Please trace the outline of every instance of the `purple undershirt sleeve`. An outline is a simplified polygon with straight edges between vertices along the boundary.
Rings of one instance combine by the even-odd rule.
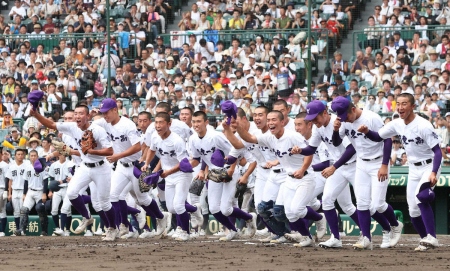
[[[389,165],[390,160],[391,156],[392,148],[392,139],[390,138],[388,138],[384,140],[383,157],[382,164],[385,165]]]
[[[337,169],[343,165],[344,164],[351,159],[356,152],[356,151],[351,143],[350,146],[349,144],[339,160],[334,163],[334,167]]]
[[[202,160],[201,169],[202,170],[204,171],[207,165],[204,160],[203,162]]]
[[[441,165],[442,157],[442,152],[439,146],[439,144],[438,144],[432,148],[433,152],[434,152],[433,165],[432,172],[437,173]]]
[[[379,136],[378,132],[373,131],[369,130],[370,131],[366,134],[367,138],[368,138],[373,141],[378,142],[384,141],[382,140],[384,139]]]
[[[237,159],[238,158],[229,155],[229,156],[226,157],[226,164],[231,165],[235,163]]]
[[[318,147],[312,147],[308,145],[306,148],[303,148],[301,154],[305,156],[309,156],[314,154],[316,152],[317,148]]]
[[[312,167],[315,172],[319,172],[330,166],[330,161],[329,160],[313,165],[312,166]]]
[[[333,131],[332,140],[334,146],[336,147],[342,144],[342,138],[340,136],[339,131]]]

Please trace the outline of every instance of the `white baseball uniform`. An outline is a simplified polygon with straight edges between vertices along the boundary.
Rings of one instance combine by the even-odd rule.
[[[286,217],[290,222],[294,222],[301,218],[305,217],[307,213],[307,205],[312,200],[315,184],[313,171],[311,166],[306,170],[303,179],[297,179],[288,176],[303,166],[304,156],[299,154],[295,155],[291,154],[292,147],[295,146],[302,148],[307,147],[305,138],[299,133],[286,129],[285,128],[283,134],[280,138],[276,138],[272,133],[267,133],[257,136],[258,144],[264,147],[271,148],[279,161],[281,166],[285,171],[287,176],[285,181],[281,185],[280,190],[276,199],[276,205],[284,205]]]
[[[3,161],[1,161],[0,164],[0,219],[2,218],[6,218],[6,205],[7,201],[6,197],[4,200],[3,196],[4,192],[8,190],[8,187],[5,187],[5,182],[6,174],[10,165]]]
[[[25,180],[29,181],[28,182],[28,190],[26,194],[23,206],[24,207],[28,208],[28,210],[31,210],[42,198],[44,186],[43,181],[43,172],[39,173],[39,174],[35,172],[33,165],[29,164],[26,169],[26,175]]]
[[[407,199],[410,217],[417,217],[422,215],[418,206],[419,200],[416,196],[420,191],[419,190],[422,184],[429,181],[429,177],[431,173],[433,166],[434,153],[431,149],[442,142],[439,137],[434,131],[432,124],[428,121],[421,117],[416,115],[414,120],[410,123],[407,126],[402,119],[396,119],[387,124],[378,131],[381,138],[389,138],[393,136],[400,135],[404,147],[407,154],[409,167],[407,189]],[[439,180],[440,173],[440,169],[436,176]]]
[[[63,183],[59,185],[60,189],[59,191],[53,192],[52,199],[52,206],[51,215],[54,216],[58,215],[59,207],[62,201],[63,203],[61,208],[61,212],[71,217],[71,204],[66,196],[68,184],[66,179],[73,176],[68,170],[74,165],[72,161],[66,160],[63,164],[59,160],[53,163],[52,163],[48,171],[48,175],[56,181],[63,181]]]
[[[313,198],[309,205],[313,210],[317,211],[321,206],[321,202],[316,197],[322,193],[323,193],[326,180],[322,175],[321,172],[317,172],[313,172],[315,179],[316,185],[313,194]],[[325,144],[321,143],[317,148],[313,156],[313,159],[311,165],[315,165],[330,160],[330,158],[328,150]],[[309,140],[305,140],[308,142],[312,139],[310,138]]]
[[[11,162],[9,166],[8,171],[5,177],[12,181],[12,204],[14,211],[14,217],[19,219],[20,215],[20,210],[23,205],[23,197],[24,181],[26,176],[25,172],[28,165],[30,164],[28,160],[23,160],[23,163],[21,165],[17,165],[16,161]]]

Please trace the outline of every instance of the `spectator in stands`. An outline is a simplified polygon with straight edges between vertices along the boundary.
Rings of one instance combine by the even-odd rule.
[[[427,45],[425,44],[421,44],[418,51],[417,49],[416,53],[415,51],[413,62],[412,60],[412,65],[422,65],[422,63],[429,59],[428,54],[426,54]]]
[[[374,15],[370,16],[369,18],[369,20],[371,16],[374,20],[375,25],[385,25],[386,23],[386,15],[381,13],[382,9],[382,7],[378,5],[376,5],[374,11]],[[384,1],[383,2],[384,4]]]
[[[26,11],[22,4],[20,0],[15,0],[14,3],[14,5],[9,13],[10,19],[12,20],[16,18],[18,15],[21,19],[25,19],[26,17]]]
[[[280,15],[276,20],[276,28],[279,29],[286,29],[291,28],[291,20],[290,18],[286,16],[286,8],[284,7],[280,7],[279,11]],[[330,0],[325,0],[328,1],[332,1]]]
[[[228,23],[229,28],[232,29],[237,30],[244,29],[244,21],[241,17],[240,19],[240,12],[237,10],[236,9],[233,13],[233,17]]]
[[[215,17],[214,16],[214,21],[212,27],[213,30],[225,30],[226,28],[226,21],[227,20],[223,19],[223,14],[221,10],[218,10]]]
[[[356,73],[357,70],[359,70],[359,73],[367,64],[367,60],[364,59],[364,56],[362,51],[357,51],[356,54],[356,59],[352,65],[351,70],[350,68],[350,73]]]
[[[198,22],[196,26],[196,30],[198,31],[202,31],[211,29],[211,27],[210,23],[206,18],[206,13],[202,12],[200,16],[200,20]]]
[[[438,59],[438,53],[435,51],[437,50],[433,50],[428,53],[430,59],[427,60],[423,62],[420,66],[422,69],[423,67],[426,73],[432,72],[436,69],[440,69],[441,67],[441,63]]]
[[[432,5],[427,5],[426,8],[426,13],[425,15],[427,22],[428,25],[436,25],[437,23],[436,19],[437,17],[438,16],[433,14],[433,9]]]
[[[41,17],[45,18],[50,15],[51,16],[55,16],[59,14],[59,6],[53,2],[55,1],[53,0],[48,0],[48,2],[44,4],[40,12]]]
[[[148,31],[151,31],[152,38],[151,39],[153,42],[159,34],[157,26],[157,24],[161,24],[160,17],[158,13],[158,12],[155,11],[155,7],[153,5],[149,5],[148,8],[148,19],[147,17],[148,25]],[[196,21],[198,20],[193,19]]]

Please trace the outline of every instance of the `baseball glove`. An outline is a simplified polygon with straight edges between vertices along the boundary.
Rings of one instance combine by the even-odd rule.
[[[138,179],[139,185],[139,189],[141,193],[144,193],[150,191],[152,187],[146,183],[144,182],[144,178],[148,176],[150,174],[146,171],[144,172],[142,172],[142,173]]]
[[[215,169],[209,170],[207,177],[207,179],[215,182],[219,183],[223,182],[226,183],[230,182],[232,179],[232,177],[228,175],[227,170],[224,168],[218,168],[220,169]]]
[[[87,155],[88,150],[93,149],[97,147],[97,143],[95,141],[92,130],[86,130],[83,135],[81,139],[81,147],[83,154]]]
[[[236,185],[236,189],[235,198],[238,198],[243,196],[247,189],[247,184],[243,184],[238,182]]]
[[[54,140],[53,142],[52,140],[52,144],[57,151],[62,155],[67,156],[69,156],[72,149],[67,145],[62,142]]]
[[[201,192],[202,191],[205,184],[206,183],[201,180],[197,179],[194,179],[191,184],[189,188],[189,193],[191,193],[195,195],[200,196]]]

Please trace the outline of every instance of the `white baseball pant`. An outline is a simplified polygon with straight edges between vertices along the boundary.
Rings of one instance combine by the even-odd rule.
[[[116,169],[116,173],[119,169],[118,173],[113,174],[113,179],[118,177],[116,176],[121,176],[121,178],[126,178],[129,180],[125,183],[120,184],[121,189],[113,192],[119,194],[114,197],[118,197],[120,201],[121,200],[125,200],[128,194],[133,190],[136,202],[139,205],[147,206],[151,203],[152,199],[148,192],[144,193],[140,192],[139,185],[139,180],[134,176],[132,167],[127,168],[123,166],[123,165],[119,163]]]
[[[42,201],[43,190],[37,190],[39,191],[32,190],[29,188],[25,197],[25,199],[23,203],[23,207],[25,207],[29,209],[30,211],[41,199]]]
[[[270,172],[269,177],[265,184],[263,194],[262,201],[268,202],[271,200],[275,202],[278,196],[281,184],[285,182],[288,177],[287,172],[283,171],[279,173],[275,173],[272,169]]]
[[[409,213],[411,217],[419,217],[421,214],[418,204],[422,202],[415,196],[420,192],[419,189],[423,183],[429,182],[429,177],[432,171],[433,165],[432,163],[427,165],[415,166],[412,164],[409,165],[409,169],[407,187],[407,201],[408,205]],[[436,176],[438,180],[441,173],[441,167]]]
[[[223,215],[228,216],[233,212],[236,188],[236,184],[238,180],[239,175],[239,171],[235,170],[231,181],[227,183],[217,183],[209,180],[208,187],[208,203],[211,214],[215,214],[221,211]]]
[[[286,217],[290,222],[294,222],[301,218],[305,217],[307,213],[307,208],[308,203],[312,200],[315,186],[314,174],[309,173],[301,179],[295,179],[288,176],[286,181],[281,185],[280,190],[278,196],[276,200],[276,205],[283,205],[285,210]]]
[[[169,176],[165,178],[166,183],[165,184],[165,192],[166,206],[169,212],[173,214],[182,214],[186,212],[185,205],[189,191],[189,186],[193,177],[192,178],[192,174],[187,173],[183,173],[177,176]]]
[[[79,169],[75,171],[75,175],[74,175],[69,183],[67,190],[67,195],[70,200],[77,198],[79,195],[79,193],[88,183],[91,191],[91,198],[93,207],[97,211],[104,210],[102,211],[107,211],[111,209],[110,193],[111,181],[111,170],[110,166],[106,163],[100,166],[93,168],[89,168],[83,162]],[[91,185],[93,182],[95,186]]]
[[[356,163],[355,182],[354,188],[357,202],[357,210],[370,210],[371,215],[375,214],[375,212],[384,213],[388,207],[386,201],[386,196],[389,180],[384,181],[382,182],[378,180],[378,171],[382,164],[382,158],[370,161],[364,161],[358,158]],[[388,166],[388,177],[390,170]]]
[[[349,165],[343,165],[334,172],[334,174],[327,179],[325,185],[323,192],[322,201],[322,206],[323,210],[331,210],[335,207],[335,203],[337,199],[339,205],[346,214],[350,216],[357,210],[353,203],[351,198],[351,194],[349,184],[350,182],[354,188],[355,186],[355,177],[356,165],[357,164],[353,163]]]
[[[313,194],[313,198],[311,201],[308,205],[309,206],[315,211],[319,210],[321,205],[320,199],[319,201],[317,198],[317,196],[324,192],[324,188],[326,180],[322,175],[321,172],[315,172],[313,173],[315,180],[316,183],[315,188]]]
[[[262,201],[264,190],[267,180],[267,176],[271,175],[270,174],[270,169],[265,169],[258,165],[257,166],[256,171],[256,175],[254,191],[253,190],[254,195],[254,199],[255,207],[256,211],[257,211],[259,203]]]
[[[6,207],[7,199],[3,199],[3,194],[5,191],[5,189],[1,188],[0,189],[0,220],[1,218],[5,218],[7,217],[6,214]]]
[[[12,192],[12,198],[13,214],[15,218],[19,218],[20,216],[20,210],[23,206],[23,189],[13,189]]]
[[[61,187],[59,191],[53,193],[52,198],[52,206],[51,215],[53,216],[58,215],[59,207],[61,203],[62,202],[63,202],[67,192],[67,187]],[[69,202],[70,204],[70,201]],[[66,207],[67,209],[67,206]]]

